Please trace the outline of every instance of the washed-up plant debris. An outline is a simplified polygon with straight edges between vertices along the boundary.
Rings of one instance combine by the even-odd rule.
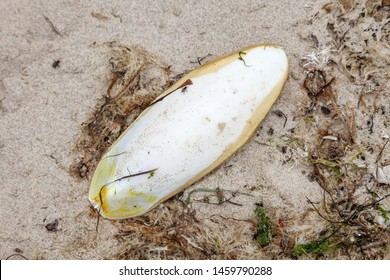
[[[325,223],[322,231],[306,241],[295,245],[293,255],[305,258],[332,258],[377,259],[389,258],[389,245],[390,238],[388,217],[390,206],[389,184],[385,184],[377,175],[377,171],[390,164],[389,151],[385,146],[389,137],[390,98],[389,93],[389,26],[388,18],[390,7],[386,1],[345,1],[333,1],[326,5],[310,20],[309,24],[316,26],[315,30],[327,29],[327,37],[314,32],[302,36],[314,43],[317,51],[304,57],[302,63],[307,75],[303,86],[309,98],[306,108],[302,108],[302,115],[306,118],[311,117],[314,121],[301,127],[301,133],[306,131],[310,136],[307,146],[309,150],[308,162],[312,167],[311,177],[323,191],[323,201],[313,201],[308,197],[308,202],[312,208]]]

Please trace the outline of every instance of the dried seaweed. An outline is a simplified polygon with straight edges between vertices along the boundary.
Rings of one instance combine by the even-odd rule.
[[[95,110],[89,119],[82,124],[80,137],[75,146],[75,150],[79,155],[77,159],[71,168],[72,172],[76,177],[83,178],[89,178],[103,154],[140,113],[160,94],[173,83],[168,65],[153,55],[138,47],[122,45],[117,42],[108,44],[110,58],[109,62],[112,68],[112,79],[108,86],[106,94],[102,96],[97,105]]]
[[[264,254],[260,251],[253,251],[255,243],[247,242],[252,238],[243,232],[249,232],[254,226],[255,222],[251,220],[242,220],[227,218],[215,215],[206,220],[200,221],[196,218],[194,211],[181,201],[176,199],[171,199],[163,204],[159,205],[157,209],[139,217],[132,219],[112,222],[121,231],[115,236],[119,243],[118,254],[114,257],[117,259],[243,259],[264,258]]]
[[[381,1],[338,1],[329,2],[309,23],[316,27],[314,32],[305,35],[310,40],[315,40],[315,45],[319,50],[303,57],[303,66],[308,73],[303,85],[310,99],[310,103],[302,119],[307,125],[302,129],[295,132],[310,135],[306,144],[309,153],[307,162],[313,169],[310,177],[317,182],[323,191],[323,201],[307,200],[312,210],[325,222],[322,231],[295,245],[291,252],[293,256],[303,258],[331,258],[376,259],[389,258],[386,247],[390,237],[387,220],[389,209],[389,192],[377,180],[373,171],[378,164],[378,160],[382,155],[383,145],[380,140],[380,130],[386,130],[388,119],[385,114],[379,115],[378,111],[388,102],[389,59],[384,50],[389,49],[388,22],[385,15],[389,12],[390,7]],[[326,77],[337,77],[337,81],[345,81],[337,84]],[[318,34],[324,30],[328,30],[326,34]],[[307,122],[308,117],[313,121]]]

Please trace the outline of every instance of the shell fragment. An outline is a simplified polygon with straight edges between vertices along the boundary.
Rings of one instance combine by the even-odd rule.
[[[204,65],[186,75],[160,96],[141,114],[110,148],[100,161],[92,178],[89,196],[90,201],[105,218],[120,219],[141,215],[200,179],[218,166],[244,144],[256,129],[269,110],[281,91],[288,74],[288,61],[285,53],[280,47],[272,45],[257,45],[233,53]]]

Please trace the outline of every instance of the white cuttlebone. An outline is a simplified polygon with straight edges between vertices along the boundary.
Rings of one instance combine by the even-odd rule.
[[[92,203],[104,217],[114,219],[127,218],[143,214],[204,176],[219,165],[247,141],[269,110],[281,91],[288,74],[288,60],[285,53],[280,47],[272,45],[257,45],[238,51],[202,66],[186,75],[158,98],[132,124],[111,147],[101,160],[92,179],[89,198]]]

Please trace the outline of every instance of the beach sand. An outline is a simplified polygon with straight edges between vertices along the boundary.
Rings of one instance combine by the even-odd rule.
[[[367,203],[366,185],[381,198],[388,193],[389,152],[390,144],[384,147],[389,131],[389,120],[388,61],[379,58],[388,57],[388,27],[370,38],[361,46],[362,38],[347,35],[344,42],[356,42],[336,55],[334,41],[343,27],[339,18],[344,16],[344,22],[359,21],[359,11],[355,11],[351,0],[325,5],[330,1],[235,1],[45,1],[3,0],[0,4],[0,178],[0,259],[16,254],[11,258],[46,259],[190,258],[229,259],[257,258],[261,259],[302,257],[289,253],[295,245],[311,242],[330,231],[328,222],[319,216],[308,199],[320,208],[325,194],[321,185],[321,176],[317,171],[313,149],[318,143],[321,124],[333,121],[325,115],[331,101],[319,100],[314,113],[306,114],[311,101],[309,90],[302,85],[310,71],[328,71],[325,84],[335,77],[332,87],[342,113],[333,115],[343,131],[352,129],[345,138],[330,128],[322,137],[331,136],[344,140],[343,153],[336,158],[350,158],[358,148],[362,151],[350,159],[355,166],[365,167],[364,182],[357,181],[358,173],[348,185],[346,179],[337,185],[327,184],[343,197],[339,187],[356,186],[357,191],[352,195],[356,203]],[[100,219],[97,233],[97,215],[92,211],[88,198],[89,180],[76,178],[70,170],[77,158],[75,146],[79,139],[81,125],[91,117],[100,98],[105,94],[112,79],[108,42],[139,46],[171,66],[172,77],[196,68],[200,57],[205,62],[249,45],[271,43],[282,45],[290,60],[290,75],[280,97],[249,142],[216,170],[178,196],[159,206],[144,217],[117,222]],[[380,235],[350,246],[357,249],[368,245],[368,258],[389,258],[387,212],[390,208],[388,198],[372,206],[372,225],[380,229]],[[256,205],[266,212],[272,223],[272,242],[267,245],[259,245],[254,238],[258,219],[254,213]],[[356,46],[373,54],[370,61],[377,70],[370,73],[356,70],[348,52]],[[360,26],[368,28],[385,22],[388,1],[376,1],[384,13],[368,13]],[[221,190],[226,198],[232,199],[221,204],[203,203],[217,190]],[[344,251],[327,258],[349,258]],[[346,173],[337,165],[332,171]],[[347,240],[359,239],[353,233]],[[190,206],[183,206],[186,199],[190,200]],[[351,258],[365,258],[357,253]],[[305,253],[304,258],[316,257]]]

